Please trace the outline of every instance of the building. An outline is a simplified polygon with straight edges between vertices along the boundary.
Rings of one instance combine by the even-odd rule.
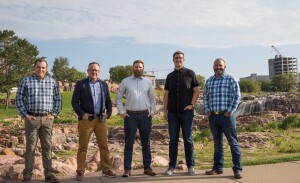
[[[275,58],[269,59],[268,58],[269,68],[269,77],[271,80],[273,76],[276,75],[286,73],[292,73],[296,75],[298,83],[299,81],[297,65],[297,58],[287,57],[283,57],[280,55],[275,55]]]
[[[155,79],[155,75],[151,74],[149,73],[151,72],[144,72],[143,75],[143,77],[145,77],[149,79],[152,85],[152,88],[155,89],[156,87]]]
[[[257,75],[256,73],[252,73],[250,76],[242,78],[240,78],[240,81],[247,80],[256,81],[269,80],[269,75]]]
[[[165,84],[166,80],[167,79],[156,79],[156,88],[164,89]]]

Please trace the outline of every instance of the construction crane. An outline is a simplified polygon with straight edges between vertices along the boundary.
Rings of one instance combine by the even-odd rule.
[[[283,57],[282,56],[280,52],[278,50],[274,45],[270,46],[273,48],[278,55],[279,58]]]

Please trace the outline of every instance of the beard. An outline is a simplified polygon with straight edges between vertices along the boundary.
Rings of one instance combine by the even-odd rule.
[[[220,76],[224,74],[224,70],[216,69],[214,71],[217,76]]]
[[[137,77],[141,77],[143,73],[143,71],[139,71],[135,70],[134,72],[134,76]]]

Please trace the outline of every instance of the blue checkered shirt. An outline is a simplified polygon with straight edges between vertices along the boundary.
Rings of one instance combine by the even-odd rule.
[[[206,80],[203,97],[204,95],[204,111],[206,114],[213,111],[215,112],[226,111],[230,113],[231,113],[236,110],[237,107],[241,96],[240,93],[240,89],[238,83],[232,76],[225,74],[224,74],[219,78],[214,77],[216,76],[211,76],[207,81]]]
[[[55,80],[48,76],[46,76],[40,80],[34,75],[25,78],[20,82],[16,96],[16,106],[18,111],[23,117],[27,117],[29,112],[32,113],[52,113],[56,117],[61,109],[61,97],[57,86]]]

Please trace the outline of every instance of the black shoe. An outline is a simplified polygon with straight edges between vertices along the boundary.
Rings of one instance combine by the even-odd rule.
[[[223,170],[217,170],[211,169],[213,170],[206,171],[205,174],[208,175],[222,174],[223,174]]]
[[[56,183],[60,182],[58,181],[60,180],[53,175],[51,175],[46,177],[45,178],[45,182]]]
[[[241,172],[234,172],[234,178],[239,179],[243,178],[242,177],[242,176]]]

